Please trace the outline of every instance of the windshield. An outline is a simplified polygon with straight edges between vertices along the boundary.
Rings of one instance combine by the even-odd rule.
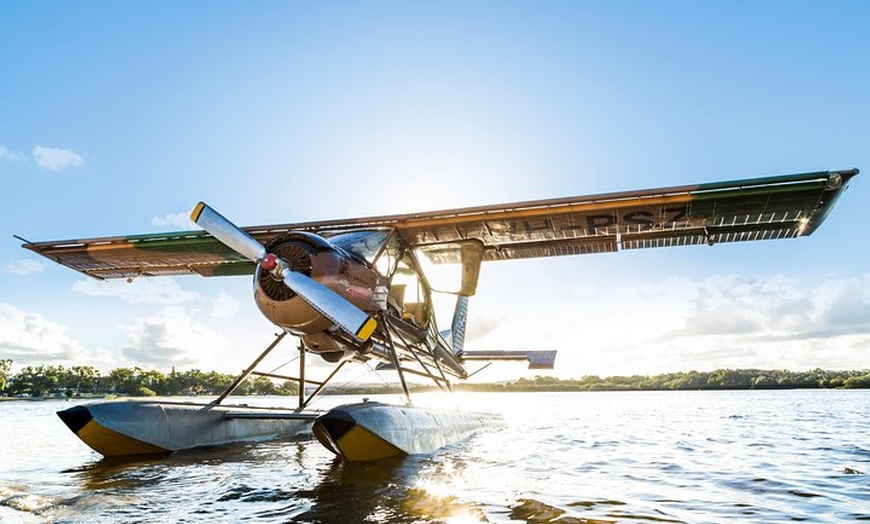
[[[370,230],[368,231],[358,231],[340,234],[329,238],[330,243],[337,246],[346,251],[362,258],[371,263],[380,251],[387,239],[389,234],[389,230]]]

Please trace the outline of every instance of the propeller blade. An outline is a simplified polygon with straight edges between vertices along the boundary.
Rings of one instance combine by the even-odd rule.
[[[191,213],[191,220],[213,236],[232,249],[252,261],[257,262],[266,255],[266,251],[262,244],[205,203],[199,202]]]
[[[317,311],[359,341],[367,341],[377,326],[377,321],[334,291],[317,281],[301,273],[292,271],[283,261],[279,265],[275,256],[268,254],[262,244],[205,203],[199,202],[191,213],[191,220],[220,241],[238,253],[270,270],[278,268],[285,284]]]
[[[343,297],[329,288],[313,279],[301,273],[295,272],[288,268],[284,268],[282,274],[284,283],[321,314],[328,318],[348,333],[361,341],[367,340],[377,327],[377,322],[370,316],[352,304]]]

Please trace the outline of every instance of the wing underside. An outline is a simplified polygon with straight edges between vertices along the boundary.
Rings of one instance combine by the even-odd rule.
[[[243,228],[261,243],[288,231],[308,231],[324,235],[351,230],[393,227],[410,246],[446,246],[471,239],[483,244],[484,261],[614,252],[618,250],[800,237],[811,234],[823,221],[857,169],[842,171],[827,171],[715,183],[457,209],[436,212]],[[100,279],[189,274],[208,276],[252,274],[255,266],[203,231],[170,233],[48,242],[27,243],[23,246],[63,265]],[[433,249],[434,261],[446,263],[459,262],[458,249]]]
[[[430,216],[404,222],[399,228],[412,245],[434,245],[470,239],[481,240],[484,246],[484,260],[500,260],[613,252],[621,250],[800,237],[811,234],[823,221],[856,170],[835,172],[823,172],[748,180],[535,202],[509,206],[480,208],[452,215]],[[457,250],[444,250],[442,262],[457,262]]]

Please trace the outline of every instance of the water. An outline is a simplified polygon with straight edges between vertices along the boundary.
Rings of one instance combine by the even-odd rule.
[[[378,463],[342,464],[315,441],[288,441],[197,452],[130,462],[102,460],[63,426],[54,413],[72,402],[0,402],[0,522],[98,523],[103,522],[309,522],[332,523],[381,522],[443,522],[598,523],[839,522],[870,521],[870,390],[856,391],[791,391],[460,394],[462,405],[504,413],[508,427],[479,435],[432,455]],[[350,399],[327,398],[327,404]]]

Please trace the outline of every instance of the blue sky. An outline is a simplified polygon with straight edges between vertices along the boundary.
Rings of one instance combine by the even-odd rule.
[[[248,279],[167,278],[150,281],[99,283],[31,256],[11,234],[37,241],[175,230],[196,202],[204,199],[241,225],[373,215],[851,167],[869,168],[870,37],[864,31],[870,8],[865,2],[245,2],[39,2],[4,2],[0,8],[0,181],[0,223],[7,239],[0,244],[0,356],[21,365],[87,363],[105,369],[122,365],[237,370],[258,352],[275,330],[255,311]],[[861,174],[817,234],[804,239],[490,264],[484,267],[479,295],[472,299],[468,346],[477,349],[559,349],[556,374],[569,377],[731,367],[864,369],[870,361],[870,274],[864,213],[870,186]]]

